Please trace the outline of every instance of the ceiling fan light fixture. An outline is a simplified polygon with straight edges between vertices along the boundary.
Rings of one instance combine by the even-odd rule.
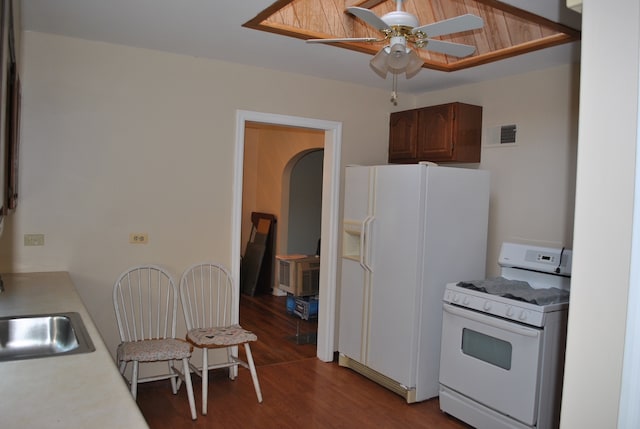
[[[406,78],[409,79],[416,75],[422,68],[424,61],[417,55],[415,51],[411,50],[407,56],[409,57],[409,62],[406,68]]]
[[[390,47],[390,52],[387,59],[387,64],[391,72],[398,74],[404,72],[410,61],[407,48],[401,44],[395,44]]]
[[[370,61],[370,66],[374,72],[384,79],[386,79],[387,74],[389,70],[388,66],[387,61],[389,55],[387,52],[387,48],[385,47],[380,50]]]

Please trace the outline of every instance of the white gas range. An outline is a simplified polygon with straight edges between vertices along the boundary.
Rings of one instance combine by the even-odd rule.
[[[440,370],[440,406],[442,410],[480,429],[546,429],[558,427],[559,418],[569,297],[572,254],[570,250],[549,248],[509,243],[503,243],[499,259],[502,276],[491,279],[464,281],[448,284],[444,295],[442,343]]]

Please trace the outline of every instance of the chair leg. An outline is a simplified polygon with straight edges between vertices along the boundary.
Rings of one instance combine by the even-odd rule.
[[[189,359],[187,358],[182,359],[183,363],[184,379],[188,397],[192,420],[196,420],[197,416],[194,397],[190,371],[189,366]]]
[[[183,377],[180,377],[179,371],[175,368],[175,363],[172,359],[171,364],[173,368],[173,371],[176,375],[175,379],[176,383],[176,392],[178,392],[180,390],[182,382],[183,382]]]
[[[139,362],[137,361],[133,361],[133,366],[131,384],[131,393],[135,401],[136,398],[137,400],[137,392],[138,376]]]
[[[167,361],[169,372],[172,376],[170,379],[171,386],[172,392],[175,396],[176,395],[178,390],[176,380],[177,376],[178,377],[174,369],[174,363],[172,360],[168,360],[170,361]]]
[[[237,356],[238,356],[237,351],[237,346],[233,346],[235,347],[230,347],[226,348],[227,356],[227,361],[230,363],[235,361]],[[229,367],[229,371],[228,375],[229,379],[233,380],[237,377],[238,373],[238,365],[234,365],[234,366]]]
[[[205,415],[207,414],[208,400],[208,348],[203,348],[202,360],[203,364],[201,373],[202,381],[202,414]]]
[[[252,356],[251,350],[249,344],[250,343],[245,343],[245,349],[247,360],[249,367],[254,386],[259,403],[262,403],[263,401],[261,390],[259,383],[255,366]]]

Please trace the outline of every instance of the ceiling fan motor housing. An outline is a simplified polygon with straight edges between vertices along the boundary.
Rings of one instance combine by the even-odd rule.
[[[419,22],[416,16],[407,12],[403,11],[392,11],[382,16],[381,19],[383,21],[390,27],[405,27],[414,28],[419,26]]]

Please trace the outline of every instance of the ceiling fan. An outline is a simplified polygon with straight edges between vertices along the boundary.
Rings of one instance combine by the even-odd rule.
[[[345,38],[323,39],[307,39],[308,43],[360,42],[369,43],[378,43],[389,40],[388,44],[381,49],[370,61],[370,66],[380,77],[385,78],[389,72],[393,74],[394,84],[391,102],[396,102],[396,76],[404,72],[407,79],[416,75],[425,63],[415,52],[407,46],[409,43],[420,49],[424,49],[456,57],[465,57],[471,55],[475,50],[474,46],[444,41],[432,38],[439,36],[482,28],[484,23],[481,17],[471,14],[467,14],[421,26],[416,16],[402,9],[402,0],[396,0],[396,10],[379,17],[369,9],[358,7],[347,7],[347,11],[381,32],[384,37],[380,38]]]

